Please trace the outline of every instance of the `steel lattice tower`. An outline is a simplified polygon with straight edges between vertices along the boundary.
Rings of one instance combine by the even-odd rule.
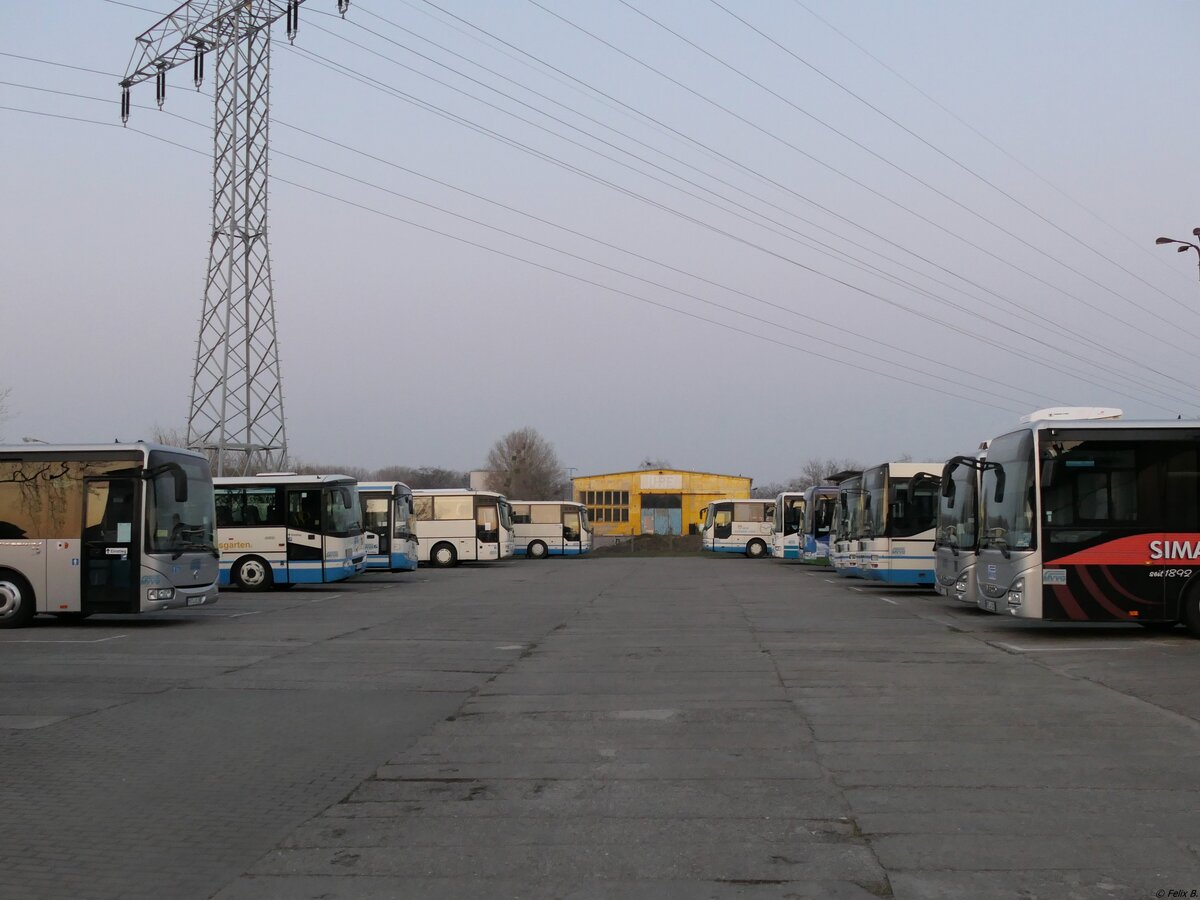
[[[269,103],[271,24],[286,15],[289,39],[295,36],[300,0],[189,0],[138,38],[126,79],[122,80],[122,119],[129,117],[129,87],[154,77],[160,107],[165,99],[166,71],[191,60],[197,88],[202,80],[205,53],[216,52],[212,234],[187,428],[187,445],[209,452],[218,475],[282,469],[286,462],[287,447],[267,231]],[[338,10],[344,13],[349,0],[338,0]]]

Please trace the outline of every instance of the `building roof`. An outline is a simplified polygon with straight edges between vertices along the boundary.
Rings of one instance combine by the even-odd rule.
[[[576,476],[571,480],[576,481],[594,478],[609,477],[624,475],[667,474],[696,475],[743,479],[753,481],[750,476],[726,474],[695,470],[686,470],[670,468],[663,468],[659,469],[640,469]]]

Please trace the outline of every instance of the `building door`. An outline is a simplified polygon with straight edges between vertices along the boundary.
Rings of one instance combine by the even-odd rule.
[[[641,498],[643,533],[674,535],[682,534],[682,494],[643,494]]]

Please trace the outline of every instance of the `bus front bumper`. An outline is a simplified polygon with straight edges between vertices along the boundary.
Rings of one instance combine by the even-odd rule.
[[[140,609],[145,612],[195,606],[210,605],[218,600],[218,584],[214,583],[209,585],[197,587],[151,588],[144,592]]]

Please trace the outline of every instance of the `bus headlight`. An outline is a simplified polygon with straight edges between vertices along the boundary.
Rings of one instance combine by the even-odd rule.
[[[958,575],[954,585],[954,591],[960,598],[966,593],[968,585],[968,574],[965,570]]]
[[[1025,586],[1023,575],[1013,582],[1009,589],[1007,596],[1007,602],[1010,607],[1018,607],[1022,606],[1024,586]]]
[[[174,598],[175,588],[161,588],[159,589],[149,589],[147,592],[147,600],[156,601],[170,600]]]

